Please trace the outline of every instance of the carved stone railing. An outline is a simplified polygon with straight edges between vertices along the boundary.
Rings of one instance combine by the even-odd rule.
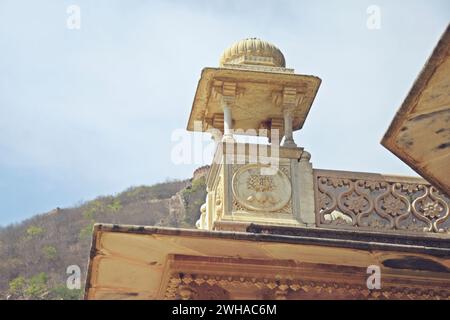
[[[421,178],[394,176],[389,176],[378,174],[323,170],[316,170],[314,172],[316,219],[316,223],[318,227],[403,233],[438,233],[450,236],[450,214],[449,209],[450,199]]]

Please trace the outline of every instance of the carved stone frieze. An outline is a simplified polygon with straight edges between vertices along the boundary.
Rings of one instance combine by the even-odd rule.
[[[377,290],[369,290],[365,284],[351,284],[341,281],[328,281],[301,279],[280,279],[267,277],[239,276],[226,274],[220,275],[216,275],[195,273],[176,273],[171,276],[163,298],[167,300],[182,299],[195,299],[198,286],[207,286],[216,289],[212,291],[213,296],[208,298],[214,299],[214,294],[217,294],[219,288],[223,288],[222,295],[227,296],[226,292],[232,288],[253,288],[258,291],[262,292],[266,292],[266,297],[270,299],[295,299],[299,297],[305,298],[319,296],[323,299],[328,296],[334,298],[340,297],[346,299],[390,299],[413,300],[427,300],[431,299],[440,300],[450,299],[450,291],[440,288],[416,287],[410,287],[406,285],[393,285],[385,286]]]

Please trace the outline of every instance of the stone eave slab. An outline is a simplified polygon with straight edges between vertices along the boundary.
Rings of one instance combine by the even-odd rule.
[[[316,95],[321,82],[320,78],[314,76],[285,73],[268,72],[232,69],[230,68],[204,68],[199,81],[195,96],[187,127],[187,131],[195,131],[194,122],[199,120],[202,124],[201,131],[206,131],[211,127],[208,123],[207,118],[211,118],[216,113],[222,113],[222,109],[220,105],[220,99],[215,98],[214,91],[214,86],[221,82],[230,82],[237,83],[237,89],[239,93],[233,112],[233,119],[235,123],[235,128],[246,130],[250,128],[259,128],[258,124],[270,118],[283,118],[282,108],[277,104],[275,95],[282,92],[283,87],[290,87],[297,88],[299,93],[305,96],[294,112],[294,124],[293,129],[298,130],[302,127]]]
[[[256,233],[207,231],[123,225],[97,224],[94,228],[94,232],[85,290],[85,298],[92,299],[152,299],[157,298],[163,274],[167,266],[165,264],[169,255],[179,254],[203,257],[216,257],[247,258],[278,261],[292,260],[327,265],[338,265],[362,268],[372,264],[381,265],[387,259],[399,261],[413,257],[422,261],[434,261],[444,269],[450,269],[448,240],[436,235],[431,235],[424,237],[412,237],[416,240],[410,244],[394,241],[390,243],[382,242],[385,235],[374,232],[365,232],[365,238],[358,239],[358,232],[329,230],[314,228],[308,232],[307,228],[296,228],[297,234],[285,235]],[[407,270],[398,270],[388,269],[387,272],[394,276],[398,273],[414,277],[419,276],[435,277],[439,281],[447,272]],[[252,226],[255,232],[266,231],[257,226]],[[281,231],[288,233],[286,229],[281,227]],[[423,240],[422,244],[418,242],[419,238]]]

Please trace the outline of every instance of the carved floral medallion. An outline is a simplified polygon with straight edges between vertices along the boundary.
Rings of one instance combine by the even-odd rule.
[[[238,169],[233,176],[232,183],[233,195],[237,202],[244,208],[257,211],[278,211],[287,205],[291,198],[291,184],[287,175],[282,171],[278,169],[266,170],[270,167],[258,164],[249,164]]]

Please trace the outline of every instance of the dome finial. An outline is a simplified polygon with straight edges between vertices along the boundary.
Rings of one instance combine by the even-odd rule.
[[[277,47],[270,43],[259,39],[255,37],[242,40],[235,43],[223,52],[220,61],[220,66],[224,66],[225,64],[254,65],[260,65],[274,67],[285,67],[285,59],[283,53]]]

